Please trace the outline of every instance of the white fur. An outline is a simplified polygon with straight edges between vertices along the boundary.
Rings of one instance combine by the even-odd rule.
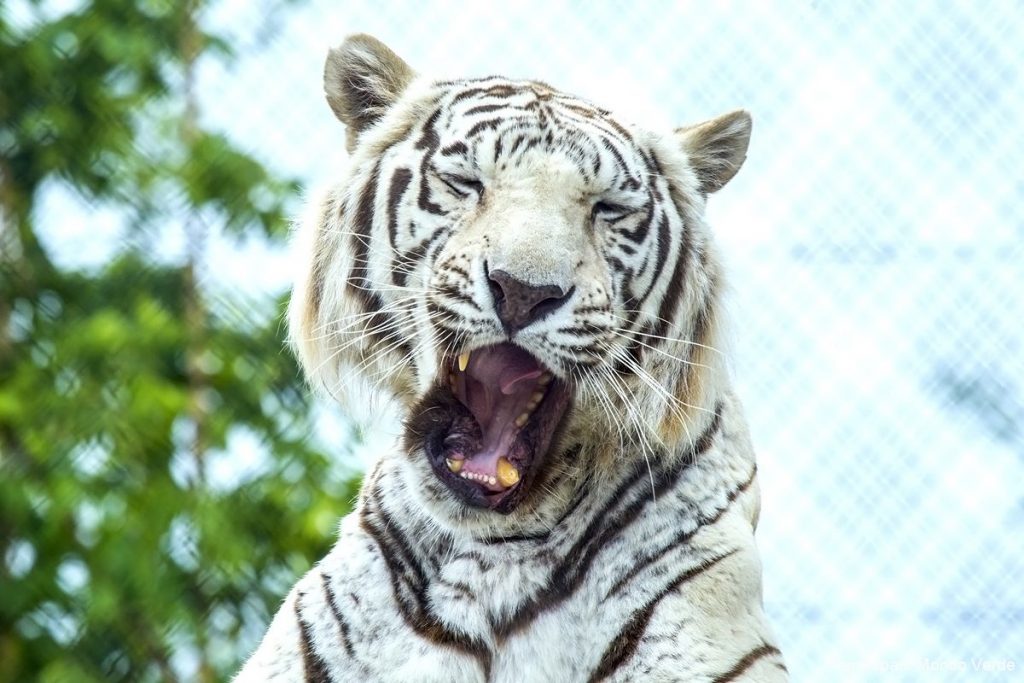
[[[510,168],[480,151],[474,170],[487,179],[486,200],[434,192],[451,226],[431,259],[421,258],[409,267],[405,284],[395,285],[392,269],[442,222],[416,206],[417,191],[410,191],[390,216],[389,183],[406,169],[414,186],[438,181],[420,176],[417,138],[432,109],[441,105],[447,133],[460,140],[459,112],[444,110],[445,87],[416,78],[377,123],[360,134],[344,181],[317,198],[297,234],[301,263],[289,314],[295,349],[313,384],[338,397],[360,376],[409,411],[437,378],[443,357],[507,340],[490,306],[483,261],[530,283],[576,287],[570,304],[519,332],[512,339],[562,376],[579,382],[563,443],[580,446],[574,459],[552,454],[546,466],[564,475],[509,515],[468,507],[445,490],[420,452],[405,453],[401,445],[383,454],[365,481],[357,510],[343,520],[335,548],[293,588],[261,644],[238,676],[238,681],[304,680],[310,673],[304,640],[332,680],[445,681],[586,681],[601,663],[613,662],[611,680],[708,680],[743,669],[733,680],[782,681],[787,677],[761,606],[760,566],[754,542],[759,500],[753,454],[743,416],[715,347],[722,274],[703,212],[706,193],[723,185],[742,161],[750,125],[745,113],[674,136],[631,130],[637,145],[657,158],[661,174],[644,179],[661,197],[665,228],[631,253],[619,247],[621,229],[598,221],[588,229],[594,203],[640,201],[625,191],[606,198],[611,156],[590,176],[581,175],[569,152],[525,151]],[[673,322],[660,337],[643,336],[642,363],[625,375],[573,375],[557,348],[583,349],[566,330],[586,322],[605,332],[588,342],[610,366],[629,344],[614,328],[653,329],[670,286],[671,259],[658,271],[648,265],[656,247],[684,262],[684,279],[668,312]],[[428,304],[447,285],[474,303],[447,302],[465,324],[464,348],[443,348]],[[372,331],[354,267],[365,248],[364,284],[390,319]],[[643,618],[635,648],[618,661],[614,649],[632,621]],[[622,308],[624,290],[649,292],[636,312]],[[589,569],[563,593],[558,582],[588,562]],[[610,265],[612,256],[637,274],[629,283]],[[526,85],[522,98],[552,96],[544,86]],[[710,169],[701,159],[722,159],[723,144],[732,164]],[[388,343],[370,333],[384,330],[399,340]],[[531,536],[532,540],[493,542],[494,537]],[[485,135],[478,150],[490,150],[497,142]],[[372,225],[355,224],[371,208]],[[375,172],[378,185],[372,196],[367,190]],[[642,159],[628,159],[629,168],[642,168]],[[478,88],[508,82],[494,78]],[[506,625],[518,613],[520,628]]]

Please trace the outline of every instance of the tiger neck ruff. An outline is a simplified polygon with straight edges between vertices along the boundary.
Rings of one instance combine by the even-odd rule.
[[[355,512],[343,519],[335,548],[296,584],[237,681],[318,681],[783,681],[788,675],[761,605],[760,565],[753,539],[760,507],[755,464],[744,419],[717,349],[723,274],[704,214],[705,200],[732,178],[745,158],[752,123],[743,111],[661,134],[619,122],[610,112],[539,82],[499,78],[435,81],[419,77],[393,52],[370,36],[356,35],[328,54],[324,76],[327,102],[347,128],[350,157],[342,181],[316,199],[298,231],[302,271],[295,285],[289,315],[293,345],[312,384],[340,398],[359,376],[405,411],[404,435],[367,473]]]

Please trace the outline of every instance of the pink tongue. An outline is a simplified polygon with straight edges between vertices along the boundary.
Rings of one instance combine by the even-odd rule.
[[[475,380],[487,386],[496,386],[500,388],[501,393],[507,396],[516,392],[518,383],[536,379],[543,373],[542,369],[528,353],[511,345],[503,345],[483,350],[473,354],[467,372]]]
[[[469,470],[496,477],[498,457],[509,455],[517,430],[515,419],[524,412],[537,385],[536,381],[545,370],[526,352],[508,343],[474,351],[466,370],[461,399],[473,414],[481,429],[481,441],[478,453],[466,454]]]

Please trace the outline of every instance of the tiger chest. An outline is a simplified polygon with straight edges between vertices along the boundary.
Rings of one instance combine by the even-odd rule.
[[[440,570],[429,591],[431,609],[441,624],[481,646],[452,658],[452,666],[465,655],[476,659],[480,666],[470,680],[500,682],[584,680],[614,653],[609,653],[638,606],[649,598],[644,588],[631,585],[629,590],[619,590],[616,579],[627,574],[631,560],[623,553],[600,557],[589,567],[566,565],[564,557],[541,548],[507,555],[470,551],[456,555]]]

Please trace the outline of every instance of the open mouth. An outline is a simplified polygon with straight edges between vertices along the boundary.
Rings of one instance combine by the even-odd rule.
[[[505,513],[511,512],[528,493],[554,441],[570,402],[569,388],[531,354],[514,345],[505,343],[480,349],[445,360],[438,383],[426,397],[408,426],[408,434],[423,440],[427,456],[435,473],[452,491],[469,504]]]

